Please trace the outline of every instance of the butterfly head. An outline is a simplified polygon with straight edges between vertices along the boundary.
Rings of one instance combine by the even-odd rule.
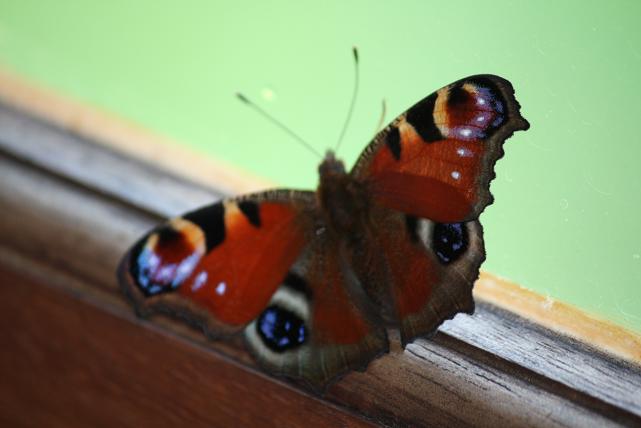
[[[336,158],[334,153],[332,150],[328,150],[323,161],[319,167],[319,173],[322,179],[323,177],[338,176],[342,176],[346,174],[344,163],[340,160]]]

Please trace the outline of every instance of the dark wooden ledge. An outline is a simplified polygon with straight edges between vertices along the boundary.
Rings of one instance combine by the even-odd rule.
[[[102,145],[78,133],[35,118],[4,102],[0,102],[0,331],[2,346],[0,353],[0,421],[5,425],[51,426],[98,425],[282,426],[441,425],[470,426],[576,426],[641,425],[641,368],[482,301],[474,316],[460,315],[445,324],[433,338],[416,342],[403,351],[394,343],[391,353],[373,362],[365,373],[352,373],[333,386],[325,397],[316,397],[258,371],[245,351],[237,345],[208,341],[198,332],[165,317],[139,321],[118,290],[114,273],[120,256],[139,235],[161,219],[215,200],[225,193],[213,183],[207,186]]]

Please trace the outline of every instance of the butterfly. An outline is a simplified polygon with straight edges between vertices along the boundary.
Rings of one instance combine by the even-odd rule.
[[[271,373],[293,379],[319,390],[351,370],[364,370],[370,361],[389,351],[388,328],[398,328],[403,348],[416,338],[432,334],[440,324],[460,312],[474,312],[472,289],[485,255],[480,213],[494,200],[489,191],[496,161],[503,155],[502,143],[516,131],[528,129],[529,123],[521,116],[511,83],[495,75],[476,75],[454,82],[425,97],[378,133],[349,172],[330,150],[319,167],[320,182],[316,191],[277,189],[225,199],[173,219],[147,233],[125,254],[118,271],[121,287],[141,316],[162,313],[185,319],[216,340],[240,334],[257,362]]]

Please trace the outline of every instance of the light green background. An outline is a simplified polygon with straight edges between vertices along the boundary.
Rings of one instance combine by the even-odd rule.
[[[531,130],[515,135],[506,145],[506,157],[499,162],[492,189],[497,201],[481,216],[485,226],[488,257],[484,268],[535,290],[641,331],[641,1],[388,1],[314,1],[266,2],[158,1],[0,0],[0,61],[34,79],[80,99],[126,116],[152,129],[290,187],[314,187],[318,159],[232,97],[240,89],[322,150],[334,145],[344,117],[352,87],[351,45],[360,47],[362,84],[355,115],[340,154],[350,165],[375,131],[383,97],[388,103],[388,120],[443,84],[475,73],[495,73],[512,80]]]

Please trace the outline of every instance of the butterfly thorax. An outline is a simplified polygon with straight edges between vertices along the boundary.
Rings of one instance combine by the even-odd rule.
[[[328,151],[323,161],[319,167],[320,182],[317,192],[317,199],[324,222],[330,233],[334,233],[341,237],[353,237],[358,236],[364,223],[363,218],[367,215],[368,201],[362,184],[351,175],[346,172],[343,162],[335,157],[333,152]]]

